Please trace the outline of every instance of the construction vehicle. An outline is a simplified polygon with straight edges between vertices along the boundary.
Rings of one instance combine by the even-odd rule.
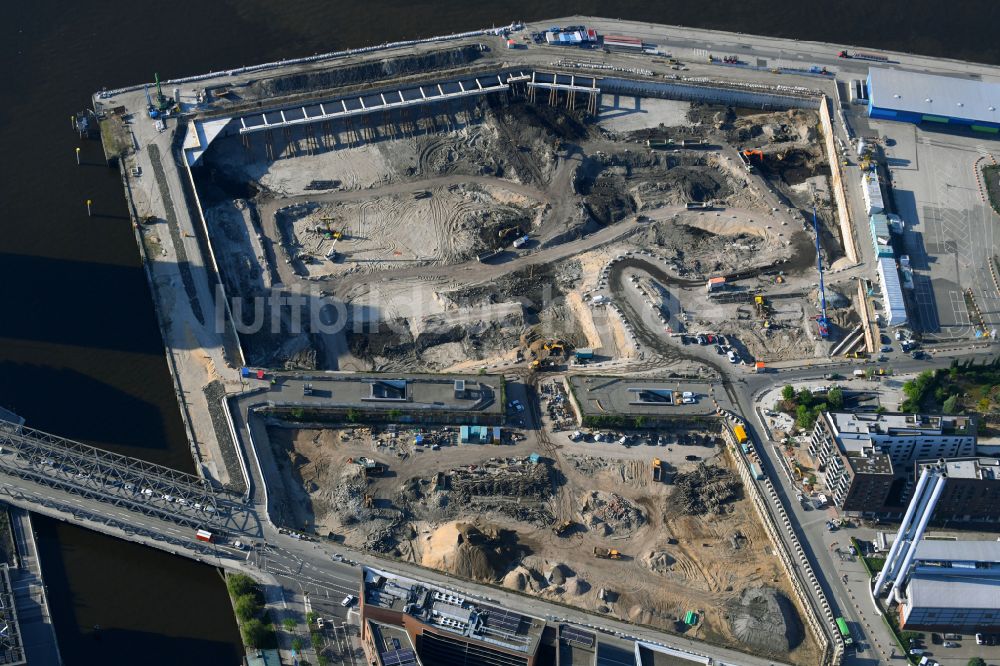
[[[154,73],[156,92],[156,102],[154,105],[149,92],[149,85],[145,86],[148,113],[150,118],[158,118],[169,110],[174,105],[174,100],[168,98],[163,94],[161,84],[158,73]]]
[[[663,480],[663,474],[662,463],[659,458],[654,458],[652,465],[652,474],[653,480],[658,482]]]
[[[565,346],[563,342],[558,340],[553,340],[543,344],[543,350],[551,352],[557,352],[560,354],[565,354]]]
[[[343,239],[343,232],[339,230],[329,232],[332,239],[331,244],[325,256],[331,261],[336,261],[339,255],[335,248],[339,240]]]
[[[758,149],[754,149],[752,150],[743,150],[739,152],[740,159],[743,163],[745,168],[748,173],[752,173],[756,165],[761,165],[764,161],[764,153]]]
[[[829,321],[827,317],[827,308],[824,283],[822,260],[820,250],[818,225],[815,206],[813,206],[813,221],[815,236],[815,247],[817,255],[817,265],[819,276],[819,292],[821,303],[821,312],[816,318],[818,328],[819,336],[824,339],[829,336]]]
[[[507,242],[508,238],[515,234],[520,234],[520,228],[516,226],[511,227],[503,228],[498,231],[498,239],[500,242],[502,244]]]
[[[736,438],[738,444],[742,444],[748,441],[748,437],[744,426],[740,425],[733,426],[733,432]]]
[[[594,555],[596,558],[603,559],[620,560],[622,556],[618,550],[605,548],[594,547]]]
[[[564,536],[570,529],[574,527],[575,523],[567,519],[552,529],[557,536]]]

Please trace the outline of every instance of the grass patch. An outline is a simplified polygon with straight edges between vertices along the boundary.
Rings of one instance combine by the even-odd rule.
[[[984,166],[982,170],[989,200],[991,205],[996,212],[1000,215],[1000,166],[994,165]]]

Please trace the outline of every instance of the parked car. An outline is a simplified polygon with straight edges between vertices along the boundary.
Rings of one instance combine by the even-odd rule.
[[[349,607],[355,602],[356,598],[354,595],[349,594],[342,600],[341,605],[344,607]]]

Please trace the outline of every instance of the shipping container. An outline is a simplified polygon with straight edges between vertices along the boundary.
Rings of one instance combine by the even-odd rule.
[[[640,52],[644,48],[641,39],[631,37],[615,35],[606,35],[603,39],[604,47],[610,50],[619,50]]]
[[[756,463],[750,463],[750,472],[754,479],[759,480],[764,480],[764,475]]]
[[[214,540],[214,536],[212,532],[205,530],[198,530],[196,533],[196,539],[203,542],[212,543]]]
[[[734,434],[738,443],[743,443],[748,441],[748,437],[744,427],[741,425],[736,425],[733,429]]]

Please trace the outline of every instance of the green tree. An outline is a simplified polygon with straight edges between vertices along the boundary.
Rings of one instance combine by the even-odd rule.
[[[991,399],[987,396],[980,399],[977,403],[977,410],[984,413],[990,411]]]
[[[793,386],[789,384],[784,386],[781,393],[782,399],[789,402],[795,399],[795,390]]]
[[[318,614],[314,611],[309,611],[306,616],[307,624],[315,624],[318,618]]]
[[[402,415],[402,411],[394,408],[388,411],[388,415],[390,420],[398,420]]]
[[[912,413],[916,413],[920,411],[918,402],[910,398],[906,398],[901,405],[900,408],[902,412]]]
[[[297,626],[297,623],[295,619],[290,617],[286,617],[282,622],[284,629],[288,632],[294,631]]]
[[[297,407],[290,410],[290,414],[293,419],[300,420],[302,419],[305,413],[303,408]]]
[[[809,430],[815,425],[815,416],[806,405],[800,404],[796,410],[796,424],[800,429]]]
[[[351,408],[346,412],[346,417],[347,421],[353,423],[358,421],[360,417],[360,413],[356,409]]]
[[[227,582],[227,587],[232,597],[237,598],[249,594],[256,594],[258,591],[257,583],[247,575],[240,573],[228,575]]]
[[[887,410],[884,406],[880,405],[876,408],[876,414],[883,414],[887,412]]]
[[[236,597],[234,605],[236,616],[241,623],[247,622],[255,616],[259,610],[259,606],[253,592]]]
[[[942,406],[943,412],[946,414],[955,414],[958,410],[958,395],[952,395],[945,400]]]
[[[301,638],[295,637],[291,643],[292,649],[297,653],[302,651],[303,645]]]
[[[986,662],[980,657],[973,657],[967,662],[967,666],[986,666]]]
[[[812,404],[814,397],[811,391],[807,388],[803,388],[797,393],[796,398],[796,403],[801,406],[802,405],[808,407]]]
[[[313,647],[318,654],[322,650],[324,643],[322,635],[319,632],[315,631],[311,633],[311,642]]]
[[[269,629],[260,619],[252,618],[241,625],[241,632],[244,643],[247,647],[258,648],[263,647],[269,636]]]
[[[828,392],[827,401],[831,409],[838,410],[843,407],[844,401],[843,391],[841,387],[834,387]]]
[[[647,421],[646,417],[642,415],[637,415],[634,419],[634,424],[636,428],[642,428],[646,425]]]

